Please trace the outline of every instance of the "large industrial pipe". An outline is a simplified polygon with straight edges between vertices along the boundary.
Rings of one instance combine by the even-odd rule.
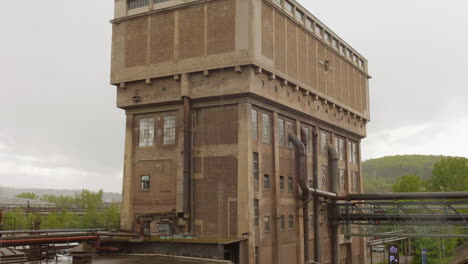
[[[339,264],[339,245],[338,228],[338,224],[336,220],[335,214],[336,204],[336,200],[332,200],[329,211],[329,220],[331,224],[331,250],[332,264]],[[339,181],[338,168],[338,154],[335,147],[330,144],[327,145],[328,157],[328,162],[330,174],[330,187],[332,192],[336,194],[339,190],[338,181]]]
[[[314,237],[315,241],[314,246],[314,260],[319,263],[321,262],[320,229],[319,206],[320,206],[319,201],[319,197],[316,195],[313,200],[314,227]],[[318,161],[318,152],[319,154],[318,138],[319,134],[317,129],[315,127],[313,130],[312,146],[313,148],[313,187],[317,189],[319,184]]]
[[[92,241],[99,240],[99,236],[84,236],[82,237],[69,237],[53,238],[25,239],[5,240],[1,240],[0,243],[0,247],[19,246],[25,245],[42,244],[70,243],[75,242],[88,241]]]
[[[184,139],[183,162],[183,206],[184,218],[188,220],[187,225],[190,233],[191,226],[189,222],[191,217],[191,203],[190,199],[191,195],[191,187],[190,189],[191,181],[191,149],[192,143],[191,141],[192,137],[192,133],[191,129],[192,125],[191,123],[192,109],[190,99],[189,97],[183,97],[184,107]]]
[[[403,200],[424,199],[432,199],[436,200],[449,199],[468,199],[468,192],[422,192],[420,193],[393,193],[371,194],[350,194],[342,199],[345,200]]]

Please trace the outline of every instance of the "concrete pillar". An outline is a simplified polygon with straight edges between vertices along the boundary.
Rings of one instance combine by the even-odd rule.
[[[134,114],[127,114],[126,123],[124,165],[122,198],[121,221],[121,228],[127,230],[134,230],[134,221],[133,198],[134,184],[135,180],[133,176],[133,166],[132,166],[134,144],[133,140],[134,134]]]

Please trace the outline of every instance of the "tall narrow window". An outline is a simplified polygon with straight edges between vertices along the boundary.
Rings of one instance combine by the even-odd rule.
[[[296,7],[295,15],[297,19],[303,21],[304,15],[304,13],[303,13],[297,8]]]
[[[342,55],[346,55],[346,46],[344,45],[340,45],[340,54]]]
[[[322,187],[324,190],[328,190],[328,181],[327,183],[328,175],[328,167],[326,166],[322,166]]]
[[[284,180],[284,176],[280,176],[280,191],[283,192],[284,190],[284,184],[285,186]]]
[[[254,186],[254,190],[257,194],[259,191],[259,154],[256,152],[254,152],[253,155],[253,174]]]
[[[334,49],[338,50],[339,48],[338,40],[334,38],[332,40],[332,45]]]
[[[265,216],[264,219],[264,232],[270,232],[270,216]]]
[[[271,143],[271,116],[265,113],[263,113],[262,116],[263,129],[262,130],[262,141],[265,143]]]
[[[334,147],[338,156],[339,156],[339,139],[336,135],[334,138]]]
[[[294,189],[294,182],[293,177],[288,177],[288,191],[289,193],[293,193]]]
[[[285,8],[288,12],[292,13],[293,11],[293,6],[289,1],[285,1]]]
[[[345,158],[345,152],[344,139],[340,138],[339,139],[339,160],[344,160]]]
[[[320,142],[321,150],[322,152],[326,152],[327,151],[328,137],[328,133],[321,131],[320,134]]]
[[[150,176],[146,175],[142,176],[141,177],[141,190],[149,190],[150,188]]]
[[[252,122],[251,126],[252,130],[252,137],[255,141],[258,140],[258,112],[255,110],[251,110],[251,116]]]
[[[164,145],[168,145],[175,144],[176,129],[175,124],[176,126],[176,117],[172,115],[170,116],[165,116],[164,119],[164,130],[163,143]]]
[[[357,171],[352,171],[352,192],[358,192],[359,190],[359,176]]]
[[[344,169],[340,169],[339,172],[340,189],[341,191],[345,191],[345,182],[346,184],[345,179],[346,181],[345,176],[345,171]]]
[[[280,220],[280,231],[283,232],[285,231],[285,216],[283,215],[281,215]]]
[[[153,146],[154,142],[154,118],[145,118],[140,120],[139,143],[139,147]]]
[[[331,41],[331,34],[327,32],[325,32],[324,37],[326,42],[330,43]]]
[[[293,148],[293,144],[291,140],[289,140],[289,133],[294,133],[294,127],[292,122],[288,121],[286,123],[286,141],[289,148]]]
[[[306,23],[306,27],[310,29],[313,29],[313,20],[312,20],[308,18],[307,17]]]
[[[254,218],[255,226],[258,227],[259,225],[259,201],[258,199],[254,199]]]
[[[358,163],[358,150],[357,145],[358,144],[354,143],[352,145],[352,155],[353,163]]]
[[[352,156],[352,142],[348,141],[348,161],[349,163],[353,163]]]
[[[269,191],[270,189],[270,176],[268,174],[264,174],[264,189],[265,191]]]
[[[284,146],[286,141],[285,140],[285,123],[283,119],[278,119],[278,143],[280,146]]]
[[[290,230],[294,229],[294,215],[289,215],[288,220],[289,223],[288,224]]]

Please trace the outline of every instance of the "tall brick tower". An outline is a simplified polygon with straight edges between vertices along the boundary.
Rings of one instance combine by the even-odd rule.
[[[305,219],[297,166],[297,150],[289,139],[288,133],[296,134],[306,145],[308,183],[326,191],[331,191],[327,145],[332,143],[338,155],[338,191],[343,194],[362,192],[360,142],[366,135],[366,125],[369,119],[369,104],[367,60],[315,17],[295,1],[275,0],[115,0],[115,17],[112,21],[113,27],[111,83],[117,87],[117,106],[126,112],[126,129],[121,228],[137,231],[142,226],[157,236],[163,223],[170,223],[172,232],[198,234],[198,239],[207,244],[216,244],[216,250],[198,254],[208,257],[232,259],[237,263],[304,263],[304,251],[313,252],[316,244],[321,243],[322,263],[331,263],[329,222],[326,211]],[[348,238],[339,232],[340,263],[365,263],[365,246],[363,238]],[[315,241],[313,228],[309,228],[309,243],[304,242],[304,228],[315,224],[320,227],[320,241]],[[314,167],[319,172],[318,182],[314,183],[313,176]],[[312,137],[318,133],[318,144],[314,147]]]

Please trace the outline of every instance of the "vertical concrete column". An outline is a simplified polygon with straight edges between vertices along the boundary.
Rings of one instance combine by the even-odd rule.
[[[240,263],[254,263],[255,259],[254,251],[255,247],[254,238],[251,234],[254,234],[254,190],[253,186],[252,163],[253,156],[252,149],[251,112],[251,104],[245,103],[241,103],[238,107],[239,114],[238,137],[238,152],[237,156],[238,162],[238,184],[237,197],[238,207],[237,216],[238,220],[237,223],[238,237],[248,238],[248,240],[240,245],[245,247],[241,251],[244,253]]]
[[[305,263],[304,254],[304,225],[303,218],[303,214],[302,199],[295,199],[296,203],[295,208],[296,206],[295,219],[295,225],[297,226],[296,230],[297,246],[297,264],[300,264]],[[295,127],[296,133],[297,138],[302,141],[301,134],[301,122],[297,120],[296,119]],[[297,178],[295,183],[298,187],[298,180]],[[296,176],[298,174],[297,170],[296,172]]]
[[[274,162],[272,174],[274,185],[273,204],[273,208],[275,208],[274,215],[272,215],[272,219],[275,226],[275,232],[274,241],[276,262],[274,263],[279,263],[280,259],[282,259],[281,252],[281,242],[279,236],[281,232],[280,227],[281,205],[281,197],[279,177],[280,177],[280,171],[279,167],[280,161],[279,155],[278,134],[278,113],[274,112],[272,117],[273,119],[273,127],[272,125],[273,132],[273,136],[272,140],[273,146],[273,158]]]
[[[123,183],[122,198],[121,221],[121,228],[128,230],[134,230],[134,219],[133,200],[134,184],[136,180],[134,179],[132,171],[133,171],[133,161],[134,145],[133,143],[135,118],[133,114],[127,114],[126,119],[125,149],[124,154],[124,162]]]

